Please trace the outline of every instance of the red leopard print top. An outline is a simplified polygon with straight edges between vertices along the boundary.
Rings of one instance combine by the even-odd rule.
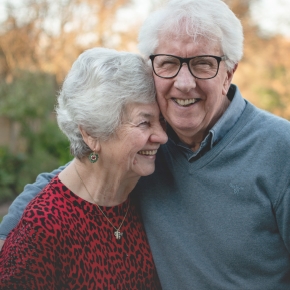
[[[58,290],[65,289],[95,289],[161,289],[151,252],[136,204],[132,201],[126,218],[120,231],[124,234],[118,241],[114,235],[114,230],[95,205],[80,198],[63,185],[56,176],[41,193],[29,203],[17,227],[9,234],[0,254],[0,289],[54,289]],[[102,207],[102,209],[114,225],[118,227],[122,221],[128,206],[129,199],[121,205],[111,207]]]

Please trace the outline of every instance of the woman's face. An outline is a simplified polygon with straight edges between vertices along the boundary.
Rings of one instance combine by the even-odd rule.
[[[155,161],[157,149],[163,144],[167,142],[167,136],[160,122],[160,112],[157,103],[151,104],[144,104],[134,103],[126,106],[124,115],[121,126],[117,130],[115,136],[107,141],[100,141],[101,148],[99,156],[103,163],[103,166],[108,166],[108,169],[114,167],[114,170],[122,170],[127,178],[128,177],[145,176],[153,173],[155,169]]]

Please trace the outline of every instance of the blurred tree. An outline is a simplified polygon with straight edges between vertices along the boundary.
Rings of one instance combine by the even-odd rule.
[[[290,120],[290,60],[288,56],[290,49],[290,40],[280,35],[269,36],[262,34],[257,25],[252,21],[250,10],[252,4],[259,0],[226,0],[225,2],[232,8],[234,12],[241,20],[243,26],[245,38],[244,45],[244,56],[239,66],[234,78],[234,83],[238,84],[242,92],[244,97],[259,107]]]
[[[0,61],[4,65],[0,72],[8,81],[13,77],[13,73],[16,68],[25,69],[29,68],[31,70],[35,69],[56,75],[57,81],[61,82],[69,69],[72,63],[83,50],[93,46],[118,47],[117,34],[113,27],[116,20],[115,15],[120,8],[130,4],[132,0],[62,0],[58,1],[44,0],[22,0],[21,4],[14,6],[10,3],[6,2],[8,17],[1,25],[0,38]]]
[[[62,0],[58,1],[44,0],[24,0],[16,7],[7,1],[7,19],[1,24],[0,31],[0,117],[8,119],[12,136],[7,145],[0,148],[0,200],[10,199],[20,192],[25,184],[33,181],[38,173],[55,168],[71,159],[69,152],[69,143],[57,127],[53,110],[57,88],[70,68],[72,63],[83,50],[92,46],[106,46],[117,47],[118,43],[111,42],[116,33],[113,29],[115,15],[119,8],[128,4],[131,0]]]
[[[255,104],[259,107],[290,120],[290,61],[288,57],[286,57],[290,49],[290,41],[281,36],[275,36],[270,38],[259,37],[251,41],[247,39],[244,58],[240,65],[235,79],[242,89],[243,92],[247,99]]]
[[[69,152],[69,144],[67,139],[58,129],[53,111],[55,100],[55,89],[56,85],[54,76],[38,72],[17,71],[14,78],[13,82],[9,84],[3,81],[0,84],[0,115],[9,119],[11,123],[18,126],[11,126],[11,128],[20,128],[19,133],[15,131],[16,140],[12,140],[8,145],[0,147],[0,201],[13,198],[21,191],[24,185],[32,181],[39,172],[51,170],[67,162],[71,159]]]

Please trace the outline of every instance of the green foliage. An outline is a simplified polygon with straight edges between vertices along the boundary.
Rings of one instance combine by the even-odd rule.
[[[18,154],[14,155],[9,152],[8,148],[4,147],[0,147],[0,189],[1,187],[0,196],[0,201],[2,202],[6,201],[11,200],[17,191],[18,183],[20,176],[25,160],[24,154]]]
[[[277,67],[271,67],[271,69],[269,69],[269,73],[268,78],[273,79],[282,79],[286,76],[287,70],[285,66],[283,65],[277,65]]]
[[[26,71],[17,71],[15,74],[16,76],[13,82],[9,84],[4,82],[0,83],[0,115],[8,117],[12,120],[15,120],[23,122],[30,120],[43,119],[52,112],[55,101],[55,90],[56,88],[54,78],[50,75],[42,73],[34,73]]]
[[[69,152],[69,143],[67,139],[59,129],[53,113],[55,101],[56,84],[53,77],[49,75],[41,73],[34,73],[26,72],[18,72],[16,77],[12,83],[8,84],[4,82],[0,84],[0,116],[6,117],[12,122],[17,122],[21,127],[21,132],[19,138],[23,139],[26,145],[24,150],[19,153],[13,154],[9,148],[9,145],[0,148],[0,202],[11,200],[23,190],[23,186],[34,181],[37,175],[42,172],[51,170],[67,162],[72,158]]]
[[[284,108],[284,105],[281,100],[280,96],[278,92],[271,88],[261,88],[258,90],[258,94],[260,97],[260,107],[270,112],[273,112],[273,110],[281,108]]]

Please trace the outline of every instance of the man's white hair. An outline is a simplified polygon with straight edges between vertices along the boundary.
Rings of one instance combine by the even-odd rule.
[[[167,4],[149,15],[141,28],[139,35],[139,51],[147,58],[154,53],[159,44],[160,37],[167,37],[170,42],[170,36],[175,36],[185,32],[194,39],[192,40],[197,42],[199,37],[205,37],[212,41],[219,41],[223,54],[228,57],[226,64],[229,69],[233,68],[235,64],[241,60],[243,53],[243,30],[240,21],[224,2],[220,0],[169,0]]]

